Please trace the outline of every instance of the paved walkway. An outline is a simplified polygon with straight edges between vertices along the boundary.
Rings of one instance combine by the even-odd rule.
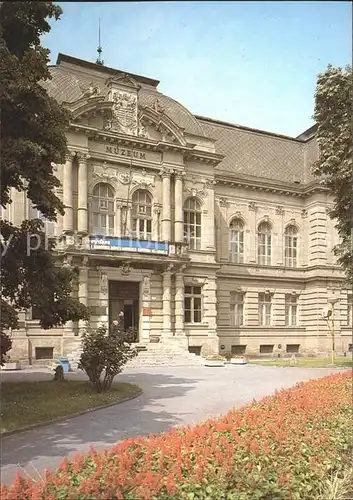
[[[2,438],[1,461],[1,482],[7,483],[13,480],[17,471],[24,470],[35,479],[46,468],[56,468],[64,457],[87,451],[91,443],[99,450],[125,438],[164,431],[173,426],[195,423],[211,416],[216,416],[225,412],[233,407],[238,407],[271,393],[278,389],[289,387],[300,381],[322,377],[338,369],[313,369],[290,367],[283,368],[252,365],[242,366],[228,366],[221,368],[189,367],[167,368],[163,367],[128,369],[117,379],[137,384],[143,389],[144,393],[137,399],[58,423]],[[2,380],[37,380],[52,378],[52,373],[33,369],[24,371],[1,374]],[[74,378],[84,378],[84,374],[69,374]]]

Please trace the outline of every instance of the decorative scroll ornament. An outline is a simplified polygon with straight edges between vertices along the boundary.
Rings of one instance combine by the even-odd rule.
[[[94,166],[93,171],[93,175],[94,177],[106,180],[116,180],[117,176],[117,172],[115,168],[104,166]]]
[[[142,190],[148,187],[153,188],[155,187],[155,176],[147,173],[145,169],[142,170],[137,172],[119,172],[117,177],[122,184],[126,185],[131,183],[132,186],[141,186]]]

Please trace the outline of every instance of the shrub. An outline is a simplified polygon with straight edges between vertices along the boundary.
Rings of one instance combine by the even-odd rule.
[[[197,499],[221,500],[313,500],[319,498],[320,489],[327,476],[346,467],[348,449],[352,442],[351,416],[352,412],[351,404],[352,386],[351,373],[341,373],[297,385],[293,388],[281,391],[239,410],[232,410],[221,418],[208,420],[194,427],[175,428],[168,432],[146,438],[127,439],[104,452],[97,452],[92,449],[88,454],[79,456],[73,461],[65,460],[57,472],[47,473],[43,481],[38,483],[20,475],[11,486],[2,488],[2,500],[18,499],[23,500],[86,500],[91,499],[162,500]]]
[[[84,370],[88,376],[90,381],[96,388],[98,392],[102,392],[110,388],[116,375],[120,373],[127,362],[137,355],[137,351],[131,347],[131,343],[134,337],[134,332],[132,328],[125,332],[118,324],[113,324],[109,332],[103,325],[95,331],[89,331],[84,334],[82,338],[82,352],[79,363],[78,368]],[[103,371],[105,376],[102,377]]]

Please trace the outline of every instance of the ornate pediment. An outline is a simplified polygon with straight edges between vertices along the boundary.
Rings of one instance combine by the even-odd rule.
[[[128,74],[124,73],[121,73],[121,74],[114,77],[111,77],[107,79],[105,83],[108,88],[121,87],[127,87],[131,89],[137,90],[141,87],[136,81],[133,77]]]

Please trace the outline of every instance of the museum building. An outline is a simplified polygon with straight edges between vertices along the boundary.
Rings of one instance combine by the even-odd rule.
[[[49,68],[53,79],[44,83],[48,93],[70,110],[72,119],[67,135],[69,152],[64,165],[55,165],[54,170],[62,185],[56,193],[65,205],[65,214],[55,223],[44,220],[47,235],[55,237],[58,262],[79,267],[79,275],[71,293],[90,309],[89,326],[109,325],[123,313],[125,328],[135,327],[137,344],[181,345],[191,353],[202,354],[205,350],[224,354],[285,355],[292,353],[323,353],[332,347],[328,326],[321,313],[329,302],[335,302],[335,326],[337,351],[351,351],[352,319],[352,295],[342,287],[344,276],[331,249],[339,240],[329,213],[333,200],[311,173],[311,166],[318,156],[314,126],[297,137],[289,137],[194,115],[182,105],[158,90],[159,81],[60,54],[55,65]],[[83,321],[48,330],[41,330],[34,310],[21,314],[20,329],[12,332],[14,357],[33,362],[69,353],[80,344],[80,337],[88,325]],[[12,203],[1,215],[17,225],[24,219],[42,217],[30,204],[24,193],[13,192]]]

